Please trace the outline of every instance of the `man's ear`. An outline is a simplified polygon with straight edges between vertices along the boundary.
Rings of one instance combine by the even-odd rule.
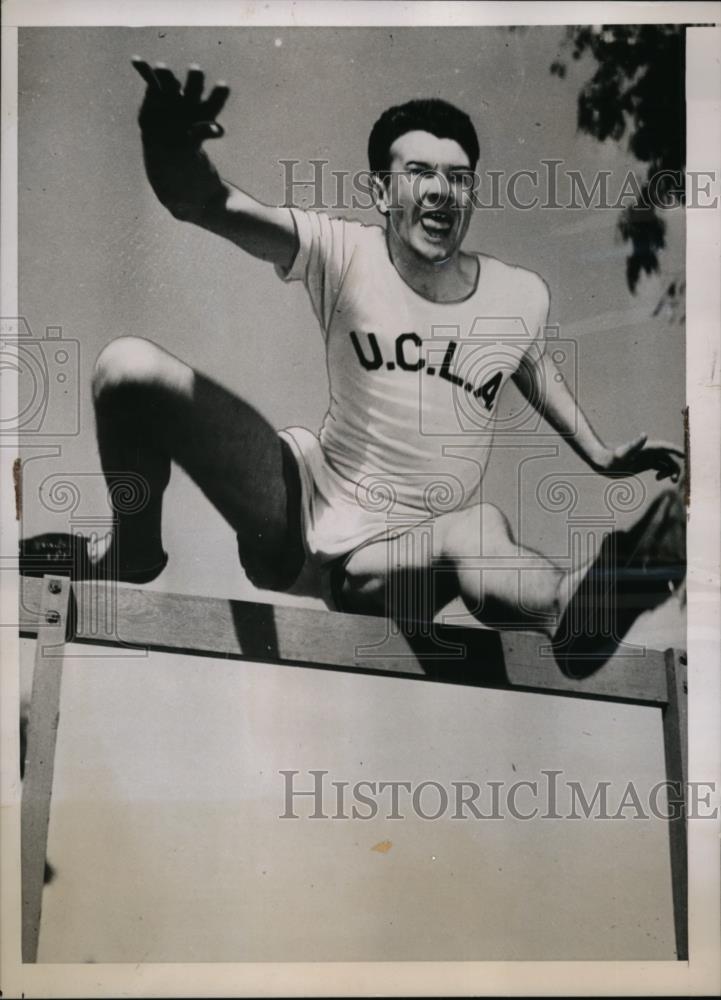
[[[371,190],[376,208],[384,216],[388,215],[390,210],[390,198],[387,183],[378,173],[371,174]]]

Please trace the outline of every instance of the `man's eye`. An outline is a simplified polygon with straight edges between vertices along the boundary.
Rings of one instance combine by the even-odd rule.
[[[470,189],[474,183],[474,174],[470,171],[466,171],[462,172],[454,172],[451,176],[451,183],[455,185],[462,186]]]

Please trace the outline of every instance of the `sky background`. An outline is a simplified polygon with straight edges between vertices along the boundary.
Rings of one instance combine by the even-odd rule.
[[[322,340],[302,285],[283,286],[269,265],[253,260],[228,242],[173,219],[156,200],[144,176],[136,117],[144,86],[128,61],[134,52],[183,70],[193,60],[205,68],[209,81],[224,78],[233,90],[222,119],[228,137],[209,146],[221,173],[262,200],[278,204],[285,196],[282,159],[297,159],[299,177],[310,159],[327,159],[332,170],[366,169],[365,143],[372,124],[387,106],[422,94],[445,97],[470,112],[481,137],[480,170],[538,170],[541,160],[562,159],[562,169],[579,170],[590,188],[596,169],[612,170],[611,190],[617,190],[633,160],[614,143],[600,144],[576,132],[576,95],[590,65],[572,63],[565,81],[549,74],[563,30],[550,27],[530,29],[404,29],[29,29],[20,32],[20,305],[37,338],[49,324],[79,342],[80,434],[63,440],[59,459],[31,463],[25,470],[25,533],[65,527],[67,515],[54,514],[35,499],[46,474],[99,471],[89,388],[90,372],[100,349],[117,335],[147,336],[251,401],[278,428],[297,423],[317,431],[329,401]],[[663,255],[664,277],[644,282],[635,298],[625,288],[625,249],[616,236],[617,210],[523,211],[506,208],[476,212],[466,245],[541,273],[552,290],[552,317],[575,359],[569,371],[582,407],[604,440],[615,445],[642,433],[681,442],[684,398],[684,340],[682,327],[650,317],[668,275],[683,267],[682,217],[669,217],[669,252]],[[500,505],[525,543],[561,558],[568,554],[567,514],[539,509],[534,487],[548,473],[580,475],[579,490],[599,515],[606,486],[554,436],[513,439],[514,448],[497,447],[487,475],[484,498]],[[166,502],[165,539],[172,561],[153,587],[242,597],[252,591],[236,561],[234,537],[192,484],[176,472]],[[84,475],[78,518],[106,510],[102,480]],[[381,219],[373,209],[343,212],[371,223]],[[665,628],[655,645],[679,643]],[[502,403],[506,413],[517,401],[511,387]],[[652,474],[643,479],[649,497],[657,488]],[[558,457],[538,458],[549,444]],[[203,532],[186,530],[202,522]]]
[[[81,488],[76,520],[107,514],[94,434],[88,378],[99,350],[117,335],[147,336],[253,402],[277,428],[297,423],[317,430],[328,402],[322,340],[302,286],[284,287],[271,269],[215,237],[175,221],[156,201],[144,176],[136,117],[144,86],[129,62],[135,52],[183,71],[191,60],[232,87],[222,120],[227,138],[211,145],[213,159],[227,178],[268,203],[284,199],[282,159],[328,159],[333,170],[364,170],[368,131],[385,107],[418,96],[441,96],[470,112],[480,133],[482,170],[537,169],[542,159],[561,159],[591,182],[596,169],[610,169],[619,185],[633,161],[623,149],[576,134],[576,97],[591,65],[572,62],[565,81],[550,75],[563,29],[166,29],[24,29],[20,31],[19,108],[20,308],[38,339],[50,325],[78,344],[79,370],[55,401],[57,428],[68,429],[76,392],[80,409],[79,433],[37,438],[38,447],[25,452],[23,532],[66,529],[68,513],[49,510],[49,483],[69,478]],[[240,813],[192,861],[204,907],[188,920],[182,892],[171,894],[191,868],[162,865],[168,829],[180,827],[173,803],[183,787],[185,816],[208,824],[208,783],[186,784],[188,766],[167,750],[182,731],[211,769],[223,740],[207,745],[192,685],[181,698],[178,668],[192,673],[193,665],[153,657],[152,683],[111,659],[103,662],[102,685],[87,668],[69,672],[63,693],[66,728],[58,764],[58,801],[51,828],[51,859],[58,868],[44,957],[136,960],[140,940],[165,961],[184,957],[201,924],[216,943],[201,958],[238,957],[237,915],[214,911],[213,855],[221,840],[229,854]],[[671,215],[662,277],[644,281],[635,297],[625,287],[625,248],[615,236],[616,210],[520,211],[506,208],[476,212],[466,246],[540,272],[552,290],[551,322],[559,323],[580,404],[603,439],[617,445],[641,433],[681,442],[684,399],[683,328],[651,315],[669,276],[683,269],[683,218]],[[289,704],[280,766],[327,755],[353,726],[353,760],[383,739],[400,754],[390,766],[403,770],[407,746],[420,767],[439,766],[453,776],[470,751],[467,741],[499,720],[528,771],[560,759],[577,762],[580,778],[599,777],[602,745],[617,747],[606,762],[609,777],[625,781],[632,766],[663,777],[657,726],[639,709],[623,709],[623,744],[613,717],[594,704],[545,699],[542,707],[505,696],[473,698],[475,717],[454,725],[465,697],[436,699],[425,685],[422,747],[413,724],[421,710],[404,690],[298,681],[289,692],[288,671],[262,670],[255,679],[270,692],[262,711]],[[470,931],[458,946],[468,958],[480,936],[490,958],[515,936],[548,957],[668,957],[670,950],[668,863],[661,831],[647,843],[595,828],[575,849],[576,878],[555,877],[532,893],[533,926],[514,921],[528,877],[568,836],[565,831],[521,828],[507,843],[477,844],[463,873],[470,895],[485,888],[478,856],[522,860],[495,886],[487,912],[506,907],[501,938]],[[488,470],[484,498],[503,507],[523,541],[562,560],[568,553],[569,514],[540,509],[535,490],[545,475],[572,476],[581,496],[573,515],[600,516],[605,482],[594,478],[562,442],[536,435],[497,448]],[[166,500],[165,542],[172,559],[153,589],[286,601],[254,592],[237,563],[234,535],[184,475],[176,469]],[[398,958],[397,949],[455,959],[453,940],[430,936],[429,900],[408,886],[425,884],[412,865],[405,874],[406,916],[415,913],[423,933],[361,937],[375,957]],[[685,645],[683,613],[677,604],[669,604],[637,627],[631,638],[661,648]],[[206,661],[201,676],[215,678],[204,720],[229,701],[256,718],[236,675]],[[241,746],[227,754],[228,797],[240,779],[239,762],[270,755],[276,739],[267,729],[246,737],[226,724]],[[137,786],[125,782],[128,744],[159,783],[148,794],[155,806],[143,810]],[[368,920],[388,909],[382,893],[362,896],[363,870],[347,912]],[[610,884],[622,886],[638,918],[614,931]],[[508,745],[492,737],[483,745],[488,774],[503,774],[510,761]],[[106,901],[119,892],[156,923],[140,933],[133,910],[109,915]],[[88,732],[105,733],[102,768],[88,775]],[[451,740],[442,766],[425,755],[428,731]],[[113,813],[113,864],[93,855]],[[302,877],[285,901],[290,913],[310,897]],[[591,712],[596,752],[577,753]],[[68,920],[72,873],[86,879]],[[247,891],[243,872],[222,869],[237,892]],[[259,939],[241,955],[262,957],[267,944]],[[133,879],[146,882],[140,895],[127,894]],[[554,895],[553,918],[544,917],[547,895]],[[377,222],[374,212],[352,211],[353,217]],[[649,498],[658,488],[651,476],[643,479]],[[651,937],[651,925],[660,913],[664,929]],[[144,902],[176,899],[161,911]],[[112,787],[114,812],[99,792]],[[506,413],[516,404],[512,390],[502,402]],[[447,913],[463,922],[450,894]],[[455,858],[459,846],[448,839],[444,848]],[[378,715],[388,719],[387,731],[378,734]]]

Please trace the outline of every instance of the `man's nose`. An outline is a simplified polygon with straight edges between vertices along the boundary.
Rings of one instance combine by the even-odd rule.
[[[445,202],[449,199],[451,191],[450,184],[443,174],[438,171],[433,171],[423,177],[421,187],[421,201],[426,204],[436,206]]]

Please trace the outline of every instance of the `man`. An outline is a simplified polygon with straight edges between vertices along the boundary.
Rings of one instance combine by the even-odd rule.
[[[309,573],[321,580],[327,602],[349,611],[385,613],[401,620],[430,617],[456,595],[485,624],[536,628],[553,637],[561,666],[578,673],[578,658],[592,652],[599,662],[612,651],[639,611],[628,611],[628,591],[641,581],[657,604],[683,576],[682,516],[676,491],[664,492],[631,530],[610,535],[596,563],[566,573],[536,553],[519,549],[502,512],[480,498],[500,390],[509,379],[594,471],[613,477],[655,470],[658,478],[679,479],[681,452],[669,445],[648,442],[645,434],[614,450],[604,446],[584,417],[543,344],[550,294],[539,275],[461,248],[473,211],[472,177],[480,154],[475,130],[466,114],[440,100],[416,101],[387,111],[375,124],[368,144],[374,196],[385,226],[364,226],[316,213],[263,205],[221,178],[201,146],[224,132],[216,122],[230,91],[220,83],[204,98],[204,75],[192,66],[183,87],[166,65],[132,62],[148,86],[139,116],[147,176],[158,198],[174,217],[204,227],[275,267],[282,279],[304,281],[325,338],[332,400],[319,437],[300,427],[278,433],[251,406],[147,340],[127,335],[108,344],[98,359],[93,384],[100,456],[117,517],[115,533],[101,541],[66,535],[39,536],[22,543],[22,565],[27,573],[66,568],[75,576],[96,575],[143,583],[156,577],[167,561],[161,538],[161,504],[173,460],[185,469],[236,531],[240,559],[252,583],[280,591],[302,588]],[[625,608],[609,635],[590,625],[600,605]],[[142,502],[133,506],[119,500],[128,475],[145,486]],[[447,442],[463,432],[463,457],[448,454]],[[420,531],[428,543],[412,544]]]

